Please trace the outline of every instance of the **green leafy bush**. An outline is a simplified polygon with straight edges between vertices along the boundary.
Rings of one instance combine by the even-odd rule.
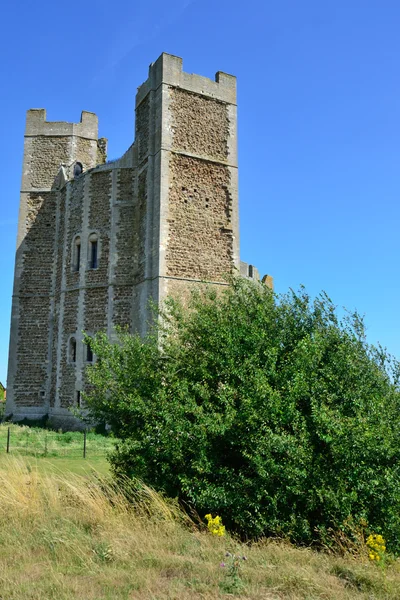
[[[284,535],[301,544],[322,539],[349,518],[366,520],[373,532],[384,534],[392,550],[400,551],[400,489],[399,364],[382,349],[367,345],[362,318],[353,313],[340,322],[333,304],[324,293],[312,302],[304,290],[279,297],[263,286],[238,279],[218,295],[213,289],[192,295],[188,308],[168,299],[157,330],[144,340],[120,331],[119,343],[111,344],[104,335],[98,335],[92,346],[99,360],[88,372],[94,390],[85,400],[95,418],[108,422],[121,440],[111,458],[114,474],[134,476],[195,508],[201,514],[218,513],[228,528],[247,536]]]

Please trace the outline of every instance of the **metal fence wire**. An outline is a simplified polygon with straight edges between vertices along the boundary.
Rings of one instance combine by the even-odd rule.
[[[0,452],[4,451],[9,454],[16,453],[27,456],[69,457],[68,458],[106,457],[108,452],[113,448],[114,440],[91,432],[68,432],[64,433],[48,430],[43,430],[26,427],[22,427],[17,430],[12,427],[3,426],[0,426]]]

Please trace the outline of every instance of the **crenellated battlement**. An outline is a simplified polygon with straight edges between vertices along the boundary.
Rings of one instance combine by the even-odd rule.
[[[199,75],[187,73],[183,71],[183,63],[182,58],[165,53],[162,53],[158,60],[150,65],[148,79],[138,89],[136,100],[136,106],[138,106],[151,90],[156,90],[163,84],[184,89],[190,92],[210,97],[227,103],[236,105],[236,78],[219,70],[215,75],[215,80]]]
[[[25,137],[36,136],[49,136],[53,137],[60,136],[76,136],[98,141],[98,117],[93,113],[86,111],[82,111],[80,122],[76,123],[57,121],[46,121],[46,109],[31,109],[27,111],[26,118]]]
[[[105,139],[98,140],[98,117],[93,113],[82,110],[80,122],[76,123],[57,121],[46,121],[46,109],[29,109],[26,114],[26,122],[24,148],[24,165],[21,191],[38,190],[48,190],[52,189],[61,166],[65,167],[65,174],[68,179],[72,177],[75,163],[80,163],[83,171],[89,169],[105,162],[107,144]]]

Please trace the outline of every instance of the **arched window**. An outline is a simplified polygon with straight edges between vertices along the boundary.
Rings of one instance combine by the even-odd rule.
[[[73,169],[73,174],[74,178],[79,176],[83,171],[83,167],[82,163],[78,162],[76,162]]]
[[[69,341],[69,361],[72,363],[76,363],[76,358],[77,346],[76,339],[75,337],[71,337]]]
[[[78,235],[74,240],[73,250],[72,265],[72,270],[77,271],[75,272],[79,271],[80,267],[81,251],[81,239]]]
[[[98,238],[97,234],[94,233],[89,236],[89,248],[88,265],[90,269],[96,269],[98,266]]]

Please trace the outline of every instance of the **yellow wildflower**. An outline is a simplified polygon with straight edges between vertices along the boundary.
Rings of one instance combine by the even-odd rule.
[[[223,536],[225,535],[225,527],[226,526],[222,525],[222,521],[221,517],[217,516],[214,519],[211,514],[208,514],[204,516],[207,521],[207,525],[208,529],[212,535]]]
[[[366,544],[369,550],[369,554],[368,555],[370,560],[374,560],[378,562],[382,559],[386,550],[385,540],[382,535],[378,534],[370,534],[367,539]]]

